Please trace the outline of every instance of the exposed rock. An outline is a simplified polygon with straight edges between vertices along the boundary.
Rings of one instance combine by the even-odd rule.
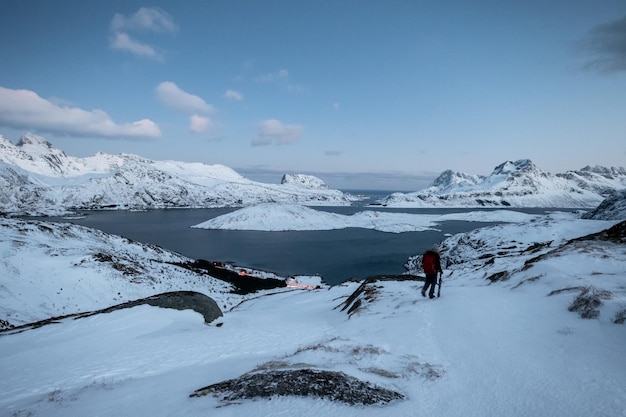
[[[249,374],[245,374],[238,378],[211,385],[194,391],[189,397],[198,397],[210,394],[220,397],[222,402],[230,402],[244,399],[265,398],[276,396],[290,396],[317,397],[334,401],[340,401],[351,405],[360,404],[365,405],[386,404],[392,401],[404,399],[404,395],[395,391],[380,387],[345,374],[346,373],[311,369],[299,369],[295,370],[281,370]]]
[[[598,240],[601,241],[608,241],[616,243],[626,243],[626,220],[615,225],[610,228],[597,233],[592,234],[571,240],[565,244],[577,242]]]
[[[5,332],[19,332],[44,326],[50,324],[57,323],[62,320],[71,318],[78,319],[111,312],[141,305],[148,305],[179,310],[185,310],[189,309],[200,313],[204,318],[205,323],[210,323],[224,315],[218,305],[212,298],[200,293],[192,291],[174,291],[160,294],[137,300],[127,302],[102,309],[83,313],[77,313],[55,317],[39,321],[18,326],[13,326],[0,330],[0,333]]]
[[[267,290],[277,288],[283,288],[287,286],[286,281],[282,279],[270,278],[262,278],[256,277],[250,274],[244,274],[228,269],[223,264],[200,259],[193,262],[179,263],[174,264],[191,270],[197,273],[204,273],[210,276],[232,284],[236,289],[232,292],[242,295],[253,293],[262,290]]]
[[[602,299],[609,299],[613,296],[610,291],[600,290],[593,287],[585,287],[568,308],[568,311],[577,312],[581,318],[590,319],[597,318],[600,314],[599,308],[602,304]]]
[[[190,309],[199,313],[204,317],[205,323],[210,323],[224,315],[218,305],[212,298],[200,293],[191,291],[175,291],[161,294],[146,298],[138,301],[138,304],[146,304],[157,307],[181,310]],[[121,308],[128,308],[121,305]]]
[[[596,209],[583,215],[583,218],[598,220],[619,220],[626,219],[626,189],[613,192],[610,197],[606,198]]]
[[[351,315],[356,312],[361,308],[363,298],[367,301],[373,301],[376,296],[376,288],[372,285],[378,281],[424,281],[425,277],[407,274],[402,275],[385,275],[373,276],[365,279],[359,287],[342,303],[338,307],[342,306],[341,311],[347,310],[348,315]]]

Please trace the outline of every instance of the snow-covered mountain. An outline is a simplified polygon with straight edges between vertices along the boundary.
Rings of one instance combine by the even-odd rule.
[[[624,222],[579,219],[571,213],[556,213],[452,236],[440,244],[445,267],[441,298],[431,300],[420,296],[421,283],[414,275],[381,277],[314,290],[287,288],[265,291],[246,297],[231,293],[230,285],[177,265],[186,258],[161,249],[75,225],[0,218],[0,322],[5,328],[38,319],[87,311],[170,290],[194,290],[215,299],[224,315],[208,325],[195,310],[180,311],[144,305],[81,318],[57,318],[50,324],[0,331],[0,416],[171,416],[294,415],[308,417],[324,415],[352,417],[438,415],[453,417],[512,416],[622,416],[626,402],[626,363],[623,359],[626,320]],[[409,271],[419,276],[415,260]]]
[[[175,207],[237,207],[266,202],[278,202],[307,205],[350,205],[356,198],[340,191],[331,189],[318,178],[309,176],[285,176],[282,184],[268,184],[248,180],[227,166],[173,161],[155,161],[128,154],[112,155],[101,153],[85,158],[80,158],[68,156],[41,137],[30,134],[22,137],[16,146],[0,135],[0,211],[13,214],[52,214],[81,209],[141,209]]]
[[[496,167],[490,175],[486,177],[455,172],[450,170],[444,171],[428,188],[412,193],[395,193],[382,199],[376,203],[389,207],[549,207],[572,208],[594,208],[613,191],[626,188],[626,168],[586,167],[577,171],[569,171],[563,174],[551,174],[541,170],[528,159],[513,162],[508,161]]]

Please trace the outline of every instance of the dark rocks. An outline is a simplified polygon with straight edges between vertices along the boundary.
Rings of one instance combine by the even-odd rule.
[[[614,191],[595,209],[583,215],[582,217],[587,219],[604,220],[621,220],[626,218],[626,189],[622,190]]]
[[[601,290],[591,287],[585,287],[568,308],[569,311],[578,313],[581,318],[590,319],[596,319],[600,314],[599,308],[602,304],[602,299],[610,299],[612,295],[611,291]]]
[[[359,404],[363,405],[386,404],[392,401],[404,399],[404,395],[395,391],[380,387],[340,372],[311,369],[299,369],[297,370],[278,370],[259,373],[245,374],[238,378],[211,385],[194,391],[189,397],[198,397],[210,394],[221,397],[222,402],[230,402],[244,399],[265,398],[276,396],[288,396],[317,397],[333,401],[338,401],[353,405]]]
[[[130,301],[102,309],[88,312],[70,314],[58,317],[54,317],[36,322],[18,326],[13,326],[3,329],[0,326],[0,333],[5,332],[13,333],[41,327],[46,325],[58,323],[62,320],[73,318],[78,319],[138,306],[143,305],[148,305],[179,310],[185,310],[189,309],[197,312],[201,314],[207,324],[212,322],[223,315],[222,311],[213,299],[203,294],[191,291],[174,291],[160,294],[141,299]]]
[[[283,288],[287,286],[285,279],[267,278],[256,277],[250,274],[237,272],[227,268],[220,263],[208,261],[201,259],[191,262],[179,263],[175,263],[175,265],[191,270],[197,273],[202,273],[229,283],[236,287],[232,292],[242,295],[250,294],[262,290],[267,290],[277,288]]]
[[[378,281],[425,281],[424,277],[406,274],[402,275],[383,275],[373,276],[366,279],[361,284],[340,306],[342,306],[341,311],[347,310],[348,315],[351,315],[356,312],[361,308],[363,299],[371,303],[376,298],[377,290],[373,284]]]
[[[201,293],[190,291],[178,291],[176,292],[170,292],[157,295],[140,300],[145,304],[163,308],[182,310],[190,309],[199,313],[204,317],[205,323],[210,323],[216,319],[223,316],[223,314],[217,303],[211,298]]]

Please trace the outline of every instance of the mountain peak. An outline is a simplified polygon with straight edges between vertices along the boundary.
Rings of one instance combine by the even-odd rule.
[[[518,172],[534,172],[538,170],[534,163],[528,159],[521,159],[516,161],[507,161],[495,167],[491,175],[507,175],[512,174]]]
[[[37,146],[44,147],[50,149],[54,149],[53,145],[44,138],[40,136],[30,133],[28,133],[21,136],[16,146],[20,147],[33,146]]]
[[[440,174],[432,183],[431,186],[434,187],[444,188],[449,187],[455,185],[459,186],[464,185],[475,185],[483,178],[476,175],[472,175],[459,172],[455,172],[449,169]]]
[[[319,178],[311,175],[299,174],[285,174],[281,180],[281,184],[289,184],[311,189],[328,189],[329,187]]]

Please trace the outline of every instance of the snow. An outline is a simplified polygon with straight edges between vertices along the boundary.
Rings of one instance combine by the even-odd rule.
[[[626,307],[624,243],[601,240],[571,240],[615,226],[616,221],[579,219],[576,213],[555,212],[545,216],[513,215],[512,221],[453,236],[440,243],[445,269],[441,298],[431,300],[420,297],[421,282],[389,280],[370,283],[351,282],[315,290],[287,289],[242,296],[227,293],[225,285],[159,261],[185,260],[179,255],[78,226],[0,219],[0,318],[16,324],[62,311],[80,311],[174,288],[197,290],[215,298],[225,316],[207,326],[199,313],[141,306],[19,332],[0,332],[0,415],[5,416],[217,416],[247,415],[264,416],[405,416],[428,415],[453,416],[626,416],[626,362],[623,357],[626,338],[623,325],[612,322]],[[285,396],[225,403],[212,396],[189,398],[190,393],[208,385],[266,369],[298,369],[303,367],[337,371],[403,394],[405,398],[386,405],[363,406],[312,398]],[[315,218],[308,208],[281,206],[255,208],[250,214],[269,213],[267,224],[279,221],[312,224],[327,220],[336,225],[350,223],[350,216]],[[568,309],[581,287],[611,292],[610,298],[602,299],[596,319],[584,319]],[[361,284],[369,286],[359,309],[350,314],[339,308]],[[94,253],[106,253],[117,259],[118,267],[94,260]],[[467,220],[509,213],[475,213],[453,215]],[[508,280],[493,281],[487,278],[500,271],[509,271]],[[423,226],[440,221],[441,216],[421,216]],[[139,273],[126,276],[118,265],[136,269]],[[389,213],[383,213],[384,222],[399,222]]]
[[[347,228],[362,228],[394,233],[431,230],[436,230],[437,223],[444,221],[455,220],[482,222],[515,222],[528,221],[536,216],[528,214],[506,210],[484,211],[476,211],[465,213],[454,213],[438,215],[432,215],[401,213],[393,213],[369,210],[358,212],[352,215],[345,215],[320,211],[304,206],[273,203],[267,203],[246,207],[193,226],[195,228],[233,230],[285,231],[332,230]]]

